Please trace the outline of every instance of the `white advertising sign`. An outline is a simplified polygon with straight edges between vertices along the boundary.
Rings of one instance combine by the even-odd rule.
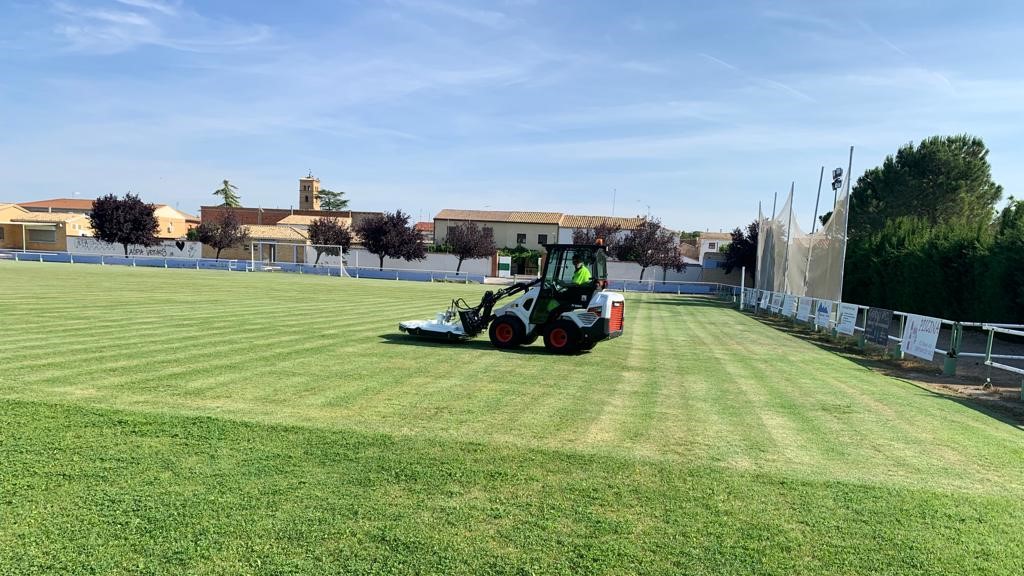
[[[796,312],[796,301],[795,296],[787,294],[784,299],[782,310],[782,315],[787,317],[792,318]]]
[[[907,315],[901,349],[904,353],[930,361],[933,359],[935,348],[941,327],[941,320],[931,317],[912,315]]]
[[[762,291],[761,296],[760,307],[764,309],[769,307],[768,306],[771,294],[767,291]]]
[[[810,317],[812,305],[812,299],[809,297],[801,297],[797,311],[797,319],[803,322],[808,322]]]
[[[139,245],[129,245],[127,255],[137,257],[182,258],[196,259],[201,257],[202,244],[197,242],[165,240],[155,246],[146,247]],[[67,251],[73,254],[122,256],[126,255],[121,245],[104,242],[92,237],[67,237]]]
[[[841,303],[839,306],[839,319],[837,327],[837,331],[842,334],[849,335],[854,335],[856,322],[858,311],[858,307],[853,304]]]
[[[831,316],[832,302],[828,300],[817,300],[815,309],[816,313],[815,322],[818,327],[829,328],[831,324]]]
[[[782,305],[783,295],[778,293],[773,293],[771,300],[771,310],[777,313],[781,310]]]

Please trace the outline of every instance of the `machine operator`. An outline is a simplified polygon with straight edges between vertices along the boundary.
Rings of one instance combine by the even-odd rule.
[[[583,262],[582,258],[578,255],[574,255],[572,259],[575,269],[571,282],[575,286],[581,286],[591,282],[591,273],[590,271]]]

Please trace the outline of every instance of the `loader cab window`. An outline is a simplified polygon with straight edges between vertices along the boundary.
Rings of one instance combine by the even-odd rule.
[[[551,314],[559,315],[562,311],[585,306],[595,291],[599,289],[600,281],[607,278],[606,259],[603,250],[596,250],[592,247],[579,247],[548,245],[548,254],[541,293],[531,315],[531,322],[538,324],[546,322]],[[576,270],[572,260],[578,255],[591,273],[591,282],[581,285],[574,285],[572,280]]]
[[[607,271],[606,258],[603,251],[595,251],[589,248],[580,249],[555,249],[550,252],[545,278],[548,282],[555,282],[562,285],[570,285],[576,268],[573,263],[574,256],[579,255],[585,265],[590,271],[593,280],[602,280],[607,278]]]

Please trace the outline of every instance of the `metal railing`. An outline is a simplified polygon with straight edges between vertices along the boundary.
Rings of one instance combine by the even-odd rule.
[[[0,256],[19,262],[37,262],[112,265],[138,267],[236,271],[243,272],[284,272],[358,278],[442,282],[483,283],[484,275],[442,270],[421,270],[368,267],[351,267],[335,264],[315,264],[264,259],[224,259],[82,254],[66,252],[33,251],[0,249]]]
[[[710,282],[684,281],[641,280],[621,279],[609,279],[607,288],[611,290],[630,292],[641,292],[684,295],[711,295],[728,299],[735,299],[740,294],[740,287],[727,284]]]
[[[958,358],[982,358],[987,369],[986,386],[991,385],[991,367],[1024,377],[1024,366],[1014,366],[997,360],[1024,362],[1024,355],[993,353],[993,345],[997,334],[1024,338],[1024,324],[969,322],[963,322],[940,318],[934,318],[940,322],[942,328],[949,328],[948,342],[944,348],[934,347],[933,352],[944,356],[943,373],[950,376],[956,375]],[[746,288],[742,300],[742,308],[752,310],[756,314],[767,312],[771,315],[808,323],[813,326],[815,331],[822,329],[832,332],[833,336],[841,335],[837,330],[837,317],[841,302],[837,302]],[[897,358],[904,358],[903,343],[906,336],[907,319],[915,314],[900,311],[891,311],[893,319],[890,323],[890,329],[896,324],[896,332],[887,334],[886,351]],[[851,336],[856,338],[859,346],[864,347],[868,312],[872,307],[852,304],[858,308]],[[977,329],[987,333],[985,350],[971,351],[964,350],[964,328]],[[811,311],[805,320],[796,317],[797,303],[804,299],[812,301]],[[830,302],[829,317],[820,319],[814,304],[820,301]],[[786,295],[793,299],[792,310],[785,310]],[[1021,399],[1024,400],[1024,378],[1021,382]],[[896,344],[895,350],[890,350],[889,344]]]

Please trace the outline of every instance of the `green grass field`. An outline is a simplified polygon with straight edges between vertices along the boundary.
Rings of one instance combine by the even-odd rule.
[[[492,574],[1024,574],[1024,431],[962,403],[874,372],[715,303],[699,299],[628,294],[625,336],[578,357],[547,356],[539,344],[518,352],[494,351],[484,339],[458,346],[423,344],[397,335],[398,320],[430,316],[455,296],[478,297],[481,287],[299,276],[0,262],[0,574],[364,574],[375,573]]]

